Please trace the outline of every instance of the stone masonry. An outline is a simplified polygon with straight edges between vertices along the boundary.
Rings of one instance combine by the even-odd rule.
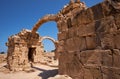
[[[26,37],[27,32],[23,34],[23,39],[27,39],[27,42],[20,40],[21,42],[22,43],[18,44],[17,40],[12,38],[16,36],[13,36],[9,38],[8,49],[8,54],[12,54],[9,52],[13,52],[12,57],[8,57],[8,59],[10,66],[14,63],[21,63],[19,62],[13,62],[16,56],[15,53],[16,53],[18,49],[14,49],[14,52],[13,48],[17,46],[22,46],[27,51],[23,51],[28,53],[28,49],[32,47],[36,47],[36,49],[38,52],[42,50],[40,49],[37,50],[37,47],[40,48],[38,43],[39,37],[37,33],[36,32],[43,23],[50,21],[56,21],[59,32],[58,35],[58,41],[56,45],[57,47],[57,54],[59,58],[59,74],[62,75],[67,75],[73,78],[74,79],[119,79],[120,77],[120,1],[118,0],[106,0],[101,3],[98,4],[89,8],[86,7],[85,3],[82,2],[78,0],[74,1],[75,0],[70,0],[70,3],[64,6],[64,7],[61,11],[54,15],[47,15],[40,19],[34,26],[31,32],[29,32],[31,36],[30,38]],[[21,62],[25,62],[25,65],[28,60],[27,58],[26,60],[27,54],[22,52],[21,53],[19,52],[17,57],[21,56],[22,54],[26,54],[25,58],[24,60],[21,60]],[[18,39],[22,37],[22,36],[18,34],[16,38]],[[19,66],[14,66],[14,68],[10,67],[12,69],[14,69]],[[41,56],[39,52],[39,55],[37,53],[36,55]],[[13,43],[14,41],[14,45],[10,45]],[[34,40],[36,41],[34,43],[33,39]],[[22,63],[21,66],[23,66]]]
[[[30,30],[22,30],[21,32],[17,34],[10,37],[9,37],[7,45],[8,47],[8,51],[7,60],[8,66],[10,70],[15,71],[24,70],[26,68],[30,67],[30,63],[27,62],[40,62],[42,54],[42,52],[44,52],[42,44],[39,42],[40,36],[39,38],[39,34],[36,33],[33,35]]]
[[[15,35],[10,36],[8,40],[7,47],[8,45],[8,49],[7,60],[8,68],[13,71],[18,71],[27,69],[31,67],[31,63],[45,63],[47,62],[45,58],[48,58],[44,56],[46,56],[46,54],[44,52],[44,50],[42,42],[44,39],[48,39],[52,41],[52,42],[56,44],[55,42],[57,41],[52,38],[47,36],[41,37],[38,33],[34,33],[34,35],[30,30],[24,29],[22,31]],[[55,57],[54,57],[54,58],[58,59]]]
[[[59,74],[64,75],[62,74],[66,74],[70,76],[74,79],[120,79],[120,7],[120,1],[118,0],[108,0],[110,1],[105,1],[87,9],[83,7],[81,7],[79,3],[72,3],[67,6],[62,10],[61,9],[61,14],[66,17],[64,20],[60,21],[58,21],[58,28],[61,28],[59,34],[58,32],[59,44],[62,48],[62,51],[60,51],[59,63]],[[78,6],[79,4],[79,7],[76,7],[76,5]],[[71,7],[72,5],[72,9]]]
[[[41,25],[41,24],[46,22],[49,21],[54,21],[58,24],[57,25],[59,31],[58,36],[58,42],[59,62],[59,74],[64,75],[68,75],[74,79],[119,79],[120,77],[120,29],[120,1],[118,0],[106,0],[103,2],[89,8],[86,7],[86,5],[78,0],[74,1],[75,0],[71,0],[69,4],[65,6],[64,7],[58,14],[54,15],[48,15],[40,19],[34,27],[33,26],[32,33],[36,32]]]

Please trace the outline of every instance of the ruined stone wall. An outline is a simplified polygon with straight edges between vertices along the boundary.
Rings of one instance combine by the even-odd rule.
[[[15,35],[9,37],[7,45],[8,47],[7,61],[9,69],[13,71],[17,71],[26,69],[26,68],[30,67],[30,63],[28,62],[40,62],[40,61],[42,58],[42,54],[44,50],[43,49],[43,45],[38,41],[41,39],[39,35],[39,34],[36,33],[32,34],[30,30],[22,30],[22,31]]]
[[[71,4],[64,8],[61,12],[61,13],[64,17],[59,21],[57,22],[59,30],[58,38],[59,42],[59,50],[60,54],[59,61],[59,73],[62,74],[66,74],[70,76],[74,79],[119,79],[120,77],[120,12],[119,5],[116,4],[120,3],[116,0],[116,2],[112,1],[112,0],[110,1],[114,2],[114,5],[108,1],[105,1],[94,6],[86,9],[85,7],[82,8],[81,6],[68,10],[70,7],[72,5],[72,7],[77,6],[82,4],[77,3],[74,5],[75,3]]]
[[[6,54],[0,54],[0,63],[2,63],[6,62]]]

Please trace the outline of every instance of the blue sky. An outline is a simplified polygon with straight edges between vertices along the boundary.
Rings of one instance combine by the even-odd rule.
[[[3,51],[7,51],[7,46],[6,48],[5,44],[7,41],[8,37],[14,34],[16,34],[22,30],[23,29],[29,29],[31,30],[34,25],[38,20],[39,19],[45,15],[48,14],[55,14],[59,12],[63,7],[65,4],[69,3],[70,0],[0,0],[0,52]],[[58,29],[57,31],[56,23],[54,22],[50,22],[43,24],[39,29],[38,31],[41,36],[50,36],[57,40],[57,35]],[[45,40],[43,41],[45,50],[49,51],[54,49],[54,45],[51,41],[47,40]],[[88,7],[89,7],[98,3],[104,0],[82,0],[80,1],[84,1]]]

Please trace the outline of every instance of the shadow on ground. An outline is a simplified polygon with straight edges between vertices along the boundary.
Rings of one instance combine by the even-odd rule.
[[[49,77],[53,77],[58,74],[58,69],[48,70],[43,69],[36,67],[31,67],[33,68],[44,72],[41,73],[37,75],[43,78],[41,79],[48,79]]]

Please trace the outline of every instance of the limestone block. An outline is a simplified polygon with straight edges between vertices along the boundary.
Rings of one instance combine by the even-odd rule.
[[[84,71],[85,69],[84,75],[85,73],[84,78],[85,79],[102,79],[102,75],[101,70],[99,67],[95,67],[91,66],[89,67],[85,67],[85,68]]]
[[[67,39],[65,45],[65,50],[70,51],[74,51],[85,50],[86,49],[86,45],[85,38],[83,36],[82,38],[78,37],[74,37],[74,38]]]
[[[101,64],[102,60],[102,52],[104,51],[97,49],[99,50],[95,50],[86,52],[86,59],[87,57],[86,65],[99,66],[101,66],[102,62]],[[88,53],[89,53],[89,54],[88,55]],[[89,57],[89,55],[90,55],[90,56]]]
[[[68,38],[72,38],[76,36],[77,27],[71,27],[70,29],[69,27],[68,34]]]
[[[95,49],[97,47],[96,42],[96,37],[94,36],[87,36],[86,39],[86,43],[87,49]]]
[[[105,17],[109,16],[111,11],[111,9],[110,4],[106,1],[101,3],[102,9],[102,11]]]
[[[85,30],[85,34],[88,35],[94,35],[95,33],[95,23],[94,22],[86,25],[85,24],[86,29]]]
[[[118,33],[120,33],[119,31],[116,35],[115,34],[113,38],[114,38],[115,47],[116,49],[120,49],[120,34]]]
[[[101,67],[101,70],[103,74],[103,79],[119,79],[120,77],[119,73],[120,75],[120,68],[116,68],[118,69],[114,68],[105,67]]]
[[[85,70],[84,68],[84,79],[93,79],[93,76],[90,70],[86,68]]]
[[[62,52],[59,57],[59,74],[63,75],[61,74],[67,74],[66,68],[67,70],[66,63],[69,62],[67,55],[68,57],[68,53],[66,52]]]
[[[64,31],[65,32],[59,32],[58,35],[58,39],[59,41],[67,39],[68,38],[67,34],[68,36],[68,32]]]
[[[112,16],[108,16],[110,17],[107,17],[98,21],[96,21],[95,28],[96,28],[96,32],[101,33],[112,33],[116,31],[117,31],[117,27],[115,23],[114,17]]]
[[[68,30],[67,23],[64,19],[61,23],[61,28],[60,32],[67,31]]]
[[[80,25],[77,29],[77,36],[86,36],[85,31],[86,31],[86,27],[84,25]]]
[[[65,50],[69,51],[67,50],[71,51],[74,51],[75,50],[75,46],[73,38],[69,38],[71,39],[67,39],[65,45],[64,44]]]
[[[77,27],[79,23],[78,24],[77,17],[76,17],[72,18],[72,19],[71,23],[73,27]]]
[[[116,49],[113,49],[113,67],[116,67],[120,68],[120,50]]]
[[[102,48],[107,49],[114,49],[115,47],[114,38],[113,34],[103,34],[101,38],[100,37],[101,41],[101,44]]]
[[[113,65],[113,61],[112,52],[110,50],[106,50],[102,52],[102,65],[105,66],[112,67]]]
[[[116,22],[117,29],[120,29],[120,14],[116,14],[118,15],[115,15],[115,24]]]
[[[95,23],[89,23],[91,24],[84,25],[80,25],[77,29],[77,35],[80,36],[88,36],[89,35],[94,36],[95,34]]]
[[[102,50],[87,50],[85,51],[80,52],[80,56],[79,60],[80,60],[82,64],[87,65],[91,65],[100,66],[102,61],[102,57],[101,59],[102,53],[101,54]]]
[[[78,26],[83,24],[87,24],[93,22],[93,14],[91,9],[89,7],[88,9],[79,13],[80,14],[76,16],[78,21],[77,21],[79,25]]]
[[[104,18],[104,16],[101,4],[98,4],[92,7],[91,8],[94,16],[94,20],[98,20]]]
[[[67,53],[62,53],[62,55],[60,55],[60,60],[59,69],[61,74],[64,73],[62,74],[66,74],[66,73],[70,75],[71,76],[73,76],[77,74],[78,75],[81,69],[82,65],[80,61],[78,60],[79,56],[80,55],[78,55],[74,52],[68,52],[70,53],[65,54]],[[69,54],[69,55],[68,56],[68,54]],[[63,63],[63,61],[64,61],[64,62]],[[73,73],[74,73],[74,74],[73,75]]]

